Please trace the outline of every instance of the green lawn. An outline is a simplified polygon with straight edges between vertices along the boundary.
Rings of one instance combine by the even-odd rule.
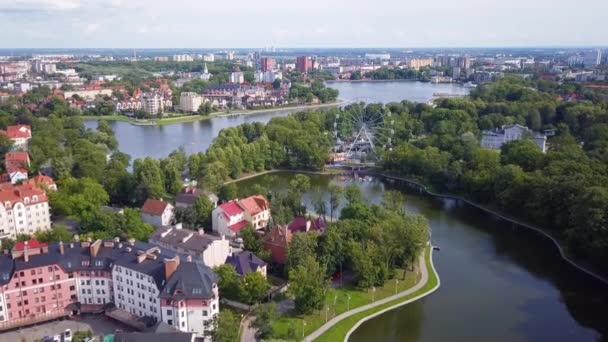
[[[377,312],[425,293],[435,288],[438,283],[438,277],[432,266],[431,259],[431,249],[429,246],[425,252],[426,266],[429,272],[429,278],[424,287],[409,295],[390,302],[385,304],[365,311],[349,317],[341,321],[315,340],[321,342],[334,342],[343,341],[347,333],[357,322],[365,317]]]
[[[389,281],[382,287],[376,288],[375,294],[372,294],[371,290],[364,290],[348,286],[338,289],[329,289],[326,295],[326,304],[324,309],[309,315],[291,315],[283,316],[274,322],[275,338],[284,339],[288,339],[288,332],[291,327],[296,333],[297,339],[301,339],[302,335],[303,322],[305,322],[304,330],[304,334],[308,335],[323,325],[326,321],[326,312],[327,310],[327,320],[348,310],[347,308],[352,309],[372,302],[372,296],[377,300],[385,298],[394,294],[405,290],[413,286],[418,282],[420,275],[416,272],[407,272],[403,281],[403,270],[398,270],[395,279]],[[351,298],[348,304],[348,294]]]

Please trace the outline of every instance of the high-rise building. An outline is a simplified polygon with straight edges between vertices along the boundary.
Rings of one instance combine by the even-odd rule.
[[[583,59],[583,63],[585,67],[593,67],[598,66],[601,62],[601,58],[602,54],[600,49],[593,49],[595,50],[585,51]]]
[[[244,83],[244,73],[239,71],[234,71],[236,72],[232,72],[230,76],[230,82],[233,83],[240,84]]]
[[[199,108],[202,103],[202,98],[199,94],[192,92],[182,92],[180,96],[180,109],[185,112],[196,112]]]
[[[276,68],[276,60],[273,58],[267,57],[265,57],[261,59],[261,71],[265,72],[273,70]]]
[[[164,103],[162,95],[158,93],[152,92],[150,93],[144,93],[141,95],[142,109],[147,115],[154,116],[163,113],[164,109]]]
[[[307,73],[313,69],[313,61],[311,57],[307,56],[299,56],[301,57],[297,57],[296,64],[296,68],[299,72],[306,73]]]

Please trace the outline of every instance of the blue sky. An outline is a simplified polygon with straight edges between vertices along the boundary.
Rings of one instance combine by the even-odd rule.
[[[312,0],[296,1],[274,0],[49,0],[0,0],[0,48],[85,48],[90,47],[113,48],[171,48],[240,47],[251,48],[268,46],[289,47],[488,47],[515,46],[608,46],[608,32],[605,19],[608,12],[608,0],[511,0],[507,1],[489,0]]]

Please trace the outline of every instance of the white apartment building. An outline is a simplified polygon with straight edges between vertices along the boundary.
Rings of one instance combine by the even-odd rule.
[[[162,95],[157,93],[143,93],[141,96],[142,109],[147,115],[154,116],[164,113],[164,103]]]
[[[199,107],[203,103],[202,98],[199,94],[192,92],[183,92],[180,96],[180,109],[185,112],[194,112],[198,111]]]
[[[14,185],[9,183],[4,183],[0,185],[0,237],[6,237],[14,239],[20,234],[33,234],[40,230],[49,230],[51,226],[50,212],[48,203],[48,199],[44,191],[36,186],[29,184]]]
[[[237,72],[232,72],[230,75],[230,82],[233,83],[240,84],[244,83],[244,73],[239,71]]]

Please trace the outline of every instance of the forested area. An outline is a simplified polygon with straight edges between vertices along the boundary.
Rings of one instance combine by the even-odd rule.
[[[568,249],[578,255],[598,261],[608,256],[608,106],[600,95],[572,84],[561,85],[551,82],[508,78],[482,86],[473,91],[469,98],[441,100],[436,107],[406,103],[388,105],[386,109],[399,114],[398,145],[391,151],[386,152],[381,166],[384,170],[394,174],[417,177],[434,185],[436,189],[463,194],[481,203],[494,205],[504,211],[553,231],[566,241]],[[534,130],[555,129],[557,134],[549,139],[549,151],[544,155],[532,141],[526,139],[505,144],[500,151],[481,149],[478,144],[480,131],[515,123],[526,125]],[[566,102],[560,97],[575,92],[584,97],[582,101]]]

